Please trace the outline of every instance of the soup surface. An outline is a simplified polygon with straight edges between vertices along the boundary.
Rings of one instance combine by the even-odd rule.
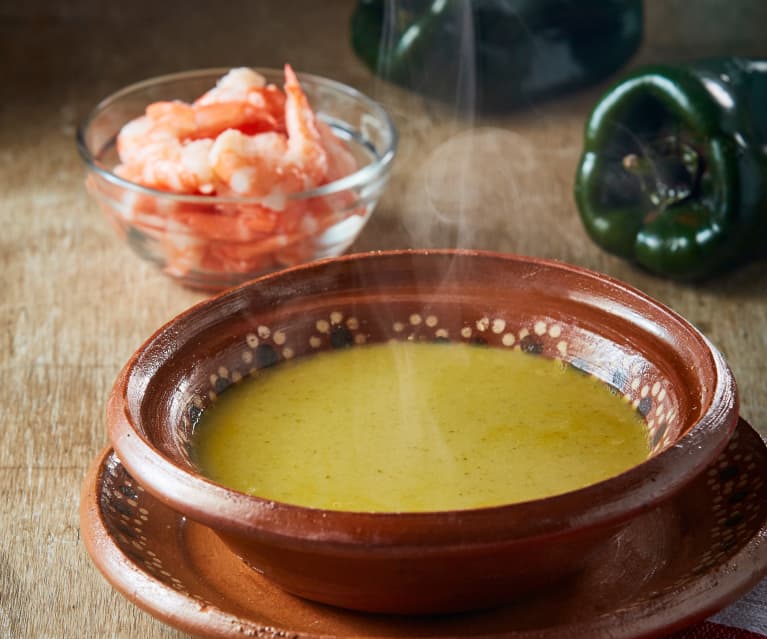
[[[460,344],[391,343],[321,353],[266,369],[222,394],[214,405],[203,413],[193,439],[194,459],[207,477],[237,490],[270,499],[319,508],[360,511],[421,511],[471,508],[516,502],[562,493],[614,476],[648,458],[647,429],[637,413],[602,383],[553,360],[514,351]]]

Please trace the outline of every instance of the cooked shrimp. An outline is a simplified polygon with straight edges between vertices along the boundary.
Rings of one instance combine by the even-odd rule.
[[[248,102],[248,96],[252,91],[264,88],[266,84],[265,78],[250,68],[240,67],[231,70],[219,79],[215,87],[211,89],[195,101],[194,105],[204,105],[223,102]]]
[[[148,106],[144,115],[124,126],[116,142],[122,163],[114,171],[123,178],[152,188],[190,194],[245,195],[259,202],[221,204],[166,202],[135,192],[128,192],[121,203],[121,215],[162,242],[167,260],[166,271],[181,276],[191,271],[252,272],[309,259],[314,254],[316,236],[349,215],[366,213],[365,206],[354,210],[355,194],[350,190],[310,199],[289,199],[290,194],[311,189],[357,171],[357,162],[345,143],[327,125],[317,120],[291,66],[285,65],[284,91],[248,68],[234,69],[220,79],[215,87],[191,104],[178,101],[157,102]]]
[[[217,177],[235,193],[259,198],[265,206],[279,210],[284,209],[286,195],[312,188],[320,184],[326,175],[328,167],[327,154],[321,142],[314,115],[293,71],[286,65],[286,93],[285,116],[287,136],[277,132],[270,132],[249,136],[235,130],[229,130],[219,135],[211,150],[210,163]]]
[[[284,131],[285,127],[284,123],[285,95],[279,88],[272,84],[267,85],[263,76],[248,68],[238,68],[230,71],[218,81],[217,85],[194,102],[194,106],[200,108],[227,104],[249,109],[273,120],[272,130]],[[248,134],[254,134],[267,129],[253,130],[246,130],[242,125],[220,128],[219,132],[227,128],[236,128]]]
[[[277,125],[276,119],[247,103],[220,103],[198,106],[194,106],[179,102],[157,102],[146,108],[146,115],[125,125],[118,138],[118,152],[123,163],[115,172],[129,180],[139,176],[138,181],[146,186],[183,193],[212,193],[215,189],[214,176],[207,157],[214,139],[222,130],[241,129],[251,132],[268,130]]]

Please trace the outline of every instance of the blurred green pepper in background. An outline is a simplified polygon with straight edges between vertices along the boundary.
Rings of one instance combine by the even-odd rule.
[[[652,65],[635,70],[610,88],[596,105],[586,125],[584,149],[575,180],[575,196],[583,224],[593,240],[607,251],[635,262],[656,274],[680,280],[702,279],[760,255],[767,255],[767,61],[738,58],[718,58],[687,65]]]
[[[468,100],[480,111],[501,111],[600,81],[626,63],[641,43],[643,21],[642,0],[431,0],[359,0],[351,20],[352,45],[356,53],[374,72],[391,81],[451,104],[462,104]]]

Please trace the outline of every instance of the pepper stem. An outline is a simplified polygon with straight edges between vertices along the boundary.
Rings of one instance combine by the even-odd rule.
[[[699,185],[702,171],[702,160],[698,151],[693,147],[680,140],[678,136],[672,135],[655,141],[643,147],[641,154],[631,153],[624,156],[621,163],[625,170],[638,178],[642,190],[656,209],[649,215],[653,216],[669,207],[682,202],[695,195]]]

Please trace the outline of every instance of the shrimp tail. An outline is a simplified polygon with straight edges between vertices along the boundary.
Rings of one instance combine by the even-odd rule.
[[[308,185],[315,185],[319,183],[325,178],[328,167],[328,160],[315,119],[315,115],[292,67],[287,63],[284,68],[286,101],[285,108],[286,127],[288,135],[288,152],[290,159],[304,171]]]

